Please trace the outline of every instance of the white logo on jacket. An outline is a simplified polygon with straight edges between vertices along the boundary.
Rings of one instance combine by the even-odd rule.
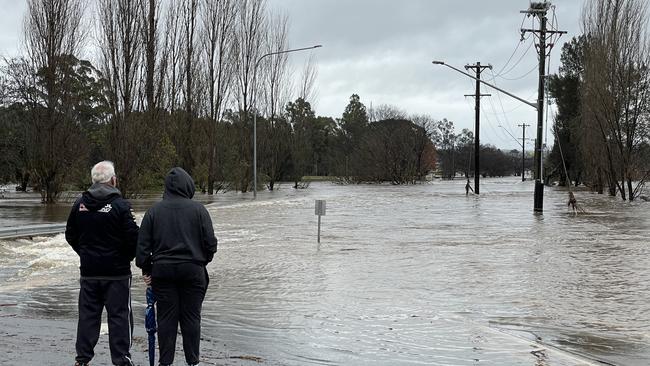
[[[106,204],[102,209],[98,210],[98,212],[107,213],[111,211],[112,207],[112,205],[110,204]]]

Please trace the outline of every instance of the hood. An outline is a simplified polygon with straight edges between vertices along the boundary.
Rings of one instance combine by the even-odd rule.
[[[165,190],[163,198],[179,197],[191,199],[194,195],[195,191],[195,185],[191,176],[183,169],[179,167],[175,167],[169,172],[165,179]]]
[[[100,183],[94,183],[88,190],[83,193],[84,203],[87,208],[91,210],[95,210],[103,208],[107,204],[111,202],[115,199],[121,197],[121,192],[117,188],[112,186],[108,184]]]

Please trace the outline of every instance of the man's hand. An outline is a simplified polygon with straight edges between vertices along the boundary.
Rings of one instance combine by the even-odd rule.
[[[151,275],[143,275],[143,277],[142,277],[145,284],[145,285],[150,286],[152,281],[151,280]]]

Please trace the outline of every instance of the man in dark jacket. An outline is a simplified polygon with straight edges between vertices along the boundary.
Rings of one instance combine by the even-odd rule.
[[[217,245],[212,222],[208,212],[203,205],[192,200],[195,190],[194,182],[187,172],[181,168],[177,167],[171,170],[165,179],[165,190],[162,201],[157,203],[147,211],[141,224],[136,257],[136,265],[141,268],[147,284],[151,283],[157,302],[157,314],[160,355],[160,365],[172,365],[174,357],[177,329],[180,322],[183,345],[186,361],[189,365],[197,365],[199,359],[201,307],[209,282],[206,266],[213,258]]]
[[[79,316],[76,345],[76,365],[87,365],[94,355],[94,349],[99,337],[102,313],[105,306],[107,313],[111,357],[113,365],[133,365],[130,354],[133,325],[130,294],[131,276],[130,263],[135,256],[138,233],[138,228],[133,216],[130,204],[122,198],[120,191],[116,188],[117,180],[112,161],[102,161],[94,166],[91,171],[93,185],[74,203],[68,219],[65,234],[67,241],[80,258],[80,271]]]

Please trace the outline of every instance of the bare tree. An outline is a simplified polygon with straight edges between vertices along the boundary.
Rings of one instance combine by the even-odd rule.
[[[288,55],[286,53],[276,54],[288,50],[288,15],[280,13],[269,16],[268,28],[264,48],[265,54],[270,54],[259,67],[258,74],[263,74],[258,76],[263,82],[262,89],[264,106],[266,111],[266,128],[261,130],[259,141],[263,160],[261,167],[269,182],[268,186],[271,191],[276,181],[281,179],[290,153],[288,141],[291,134],[286,121],[280,118],[284,107],[290,100],[291,86],[289,75]]]
[[[300,76],[298,87],[298,97],[303,99],[309,102],[312,108],[316,108],[316,104],[318,97],[318,93],[315,87],[316,80],[318,75],[317,60],[315,54],[311,53],[309,57],[305,63]]]
[[[249,113],[254,95],[253,95],[258,86],[253,84],[257,81],[255,77],[257,62],[263,51],[264,39],[266,29],[265,0],[238,0],[238,16],[235,35],[236,61],[236,69],[238,91],[237,98],[239,106],[239,110],[245,113]]]
[[[181,66],[179,62],[181,55],[181,31],[180,27],[181,11],[182,2],[178,1],[174,1],[169,3],[166,9],[165,16],[163,57],[161,57],[161,69],[164,70],[164,91],[162,95],[164,102],[164,107],[172,113],[178,108],[179,102],[179,94],[178,89],[181,84],[181,77],[183,73],[180,69]]]
[[[650,36],[648,32],[648,3],[640,0],[596,0],[586,4],[583,16],[583,28],[588,40],[585,55],[585,89],[583,97],[583,108],[587,109],[591,118],[583,121],[587,128],[596,128],[600,133],[602,138],[601,142],[605,148],[609,166],[622,199],[634,199],[644,181],[636,173],[640,170],[635,168],[639,158],[640,144],[647,138],[650,83]]]
[[[259,82],[256,72],[257,63],[263,51],[264,37],[266,30],[265,0],[238,0],[237,20],[235,30],[235,41],[234,45],[236,72],[235,70],[237,90],[236,97],[238,107],[241,143],[252,135],[251,127],[251,108]],[[240,143],[236,153],[240,162],[239,166],[242,171],[232,174],[238,178],[237,188],[243,192],[247,191],[252,178],[251,170],[252,162],[252,144]]]
[[[142,28],[145,53],[145,87],[146,107],[152,121],[156,119],[156,110],[159,106],[162,92],[162,84],[164,80],[164,76],[166,59],[167,54],[166,49],[160,50],[159,43],[159,30],[158,25],[160,17],[161,4],[159,0],[147,0],[142,2],[143,7],[147,7],[142,10],[142,14],[146,14],[146,21]]]
[[[435,146],[440,140],[439,131],[434,118],[430,116],[422,114],[423,115],[414,115],[410,117],[410,120],[419,128],[415,129],[413,149],[416,156],[417,175],[420,180],[430,172],[435,166],[436,155]]]
[[[183,96],[184,100],[185,124],[184,129],[179,130],[182,134],[180,149],[181,164],[190,175],[195,163],[192,152],[193,141],[192,140],[192,135],[194,128],[195,108],[198,104],[195,92],[196,85],[194,77],[197,72],[197,63],[198,55],[196,50],[197,36],[197,20],[198,0],[183,0],[181,10],[182,34],[182,44],[181,54],[183,65],[183,71],[182,78],[184,82]]]
[[[55,201],[60,191],[70,164],[80,156],[79,147],[71,146],[71,138],[76,135],[74,123],[66,118],[66,109],[70,107],[62,104],[62,83],[60,83],[61,70],[70,59],[66,56],[78,54],[85,38],[85,34],[82,28],[84,5],[81,0],[27,0],[27,14],[24,21],[24,33],[27,58],[32,69],[40,74],[42,82],[32,87],[41,89],[43,97],[43,113],[34,113],[30,128],[32,140],[27,143],[32,156],[30,160],[32,172],[37,181],[44,202],[50,203]]]
[[[258,66],[258,79],[261,79],[262,84],[263,101],[269,120],[273,121],[278,114],[291,99],[290,81],[288,77],[288,53],[270,55]],[[285,14],[277,14],[270,17],[265,39],[264,52],[267,54],[282,52],[288,50],[288,16]]]
[[[368,116],[370,121],[374,122],[391,119],[407,119],[407,113],[403,110],[396,106],[387,104],[382,104],[377,107],[371,107],[368,111]]]
[[[236,0],[204,0],[202,13],[203,27],[203,48],[205,60],[207,64],[207,75],[209,114],[209,144],[208,179],[207,190],[208,194],[213,194],[216,176],[217,146],[217,125],[221,119],[231,88],[234,70],[232,49],[234,40],[234,29],[237,13]]]
[[[120,188],[125,196],[130,195],[142,155],[136,153],[139,137],[134,134],[134,120],[132,114],[134,110],[140,85],[140,75],[142,67],[144,42],[140,38],[143,34],[144,21],[143,6],[143,0],[101,0],[99,4],[98,18],[100,23],[99,47],[101,51],[101,59],[102,71],[109,84],[109,102],[112,109],[109,156],[113,159],[120,170]]]

